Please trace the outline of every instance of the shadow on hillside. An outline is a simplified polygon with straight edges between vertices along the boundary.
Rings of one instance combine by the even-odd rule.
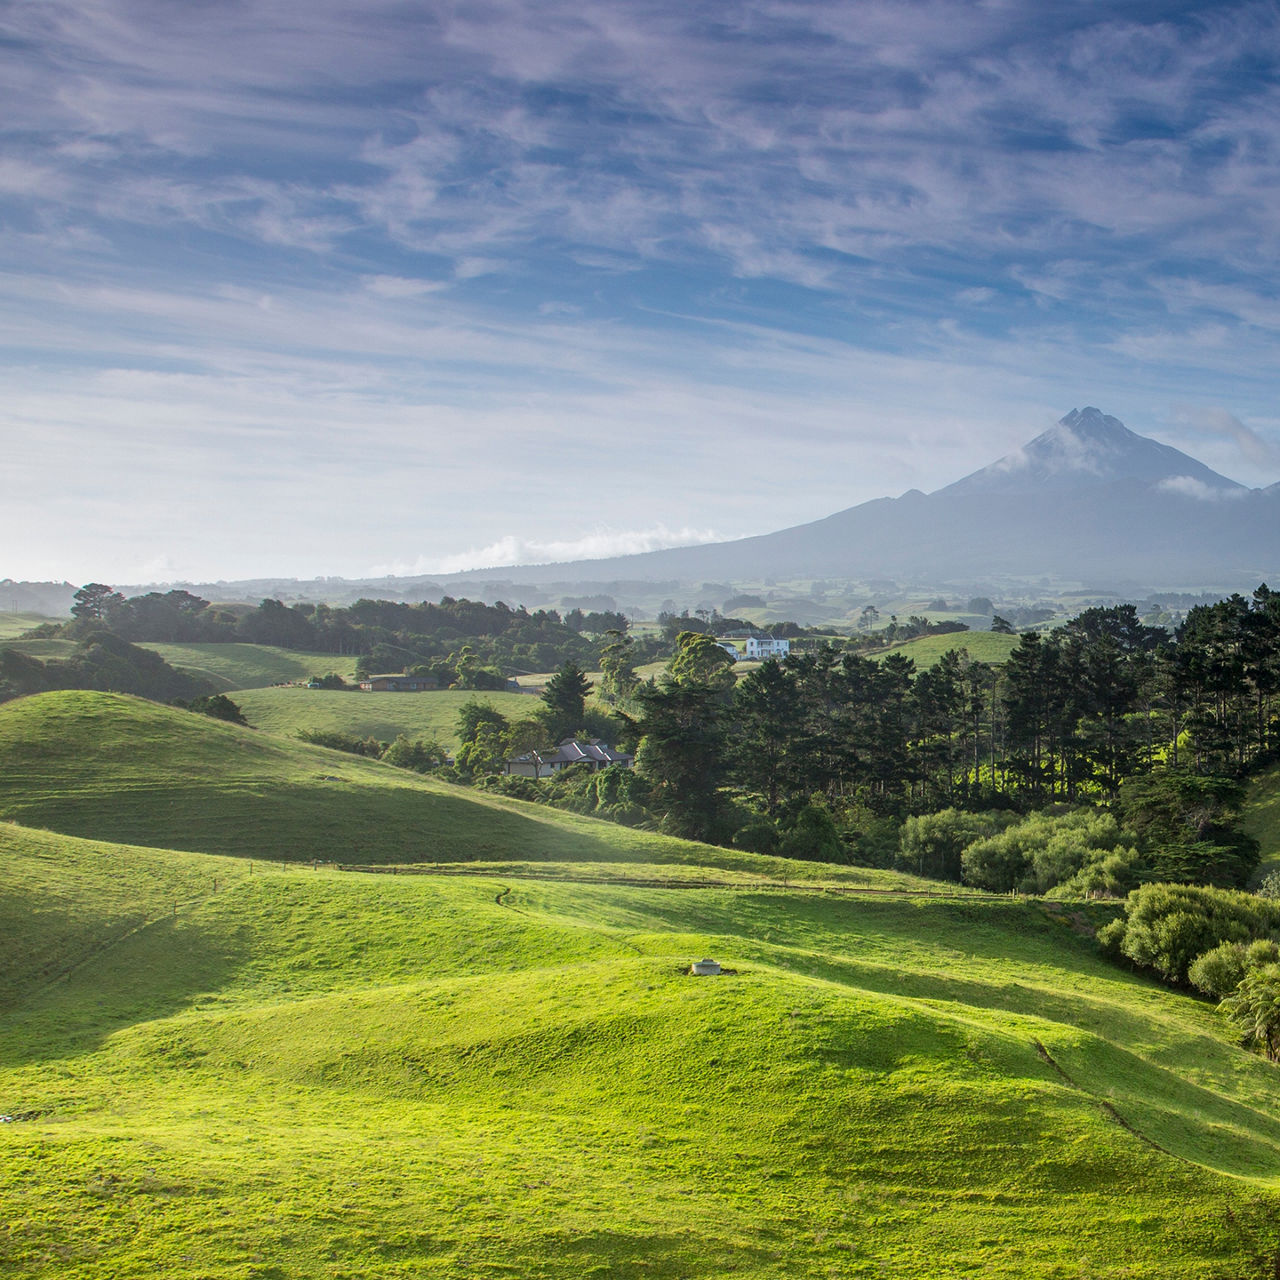
[[[1106,963],[1087,944],[1044,918],[1032,904],[1009,902],[955,903],[786,897],[762,894],[702,895],[692,892],[646,894],[644,911],[653,929],[720,935],[735,954],[860,991],[918,1002],[942,1018],[974,1019],[1016,1039],[1023,1035],[1012,1016],[1060,1026],[1064,1045],[1054,1050],[1082,1094],[1115,1107],[1142,1138],[1178,1157],[1236,1176],[1274,1177],[1280,1174],[1280,1119],[1249,1100],[1266,1098],[1273,1068],[1213,1035],[1196,1033],[1194,1020],[1180,1023],[1166,1003],[1189,999]],[[1049,1032],[1029,1025],[1025,1038],[1029,1045]],[[1188,1065],[1196,1068],[1196,1081],[1184,1074]],[[631,928],[646,927],[632,915]]]
[[[250,782],[209,785],[138,785],[78,794],[73,791],[9,804],[4,812],[21,823],[98,840],[274,860],[379,863],[533,860],[625,861],[625,844],[610,838],[624,830],[601,824],[599,832],[577,830],[511,809],[476,802],[466,796],[418,788],[345,783],[319,776],[311,783]]]
[[[96,952],[67,975],[29,995],[21,1005],[0,1016],[0,1064],[11,1066],[74,1057],[97,1051],[109,1037],[133,1025],[168,1017],[216,997],[215,993],[225,987],[246,958],[245,951],[228,938],[226,929],[187,914],[161,918]],[[9,1099],[4,1106],[20,1110],[20,1099]]]

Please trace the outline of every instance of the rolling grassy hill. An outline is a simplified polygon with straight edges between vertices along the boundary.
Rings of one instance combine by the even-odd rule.
[[[183,668],[208,679],[223,691],[259,688],[290,681],[305,681],[311,676],[335,672],[350,681],[354,678],[355,657],[287,650],[271,646],[237,643],[200,644],[196,643],[147,643],[142,646],[158,653],[172,666]]]
[[[1101,960],[1087,926],[1107,911],[973,895],[959,901],[864,892],[928,887],[907,877],[718,850],[452,788],[401,771],[115,694],[46,693],[0,706],[0,814],[29,824],[0,823],[0,1275],[90,1280],[165,1273],[219,1280],[379,1280],[389,1276],[705,1278],[941,1277],[1245,1280],[1280,1268],[1280,1107],[1276,1068],[1236,1047],[1212,1007]],[[288,862],[309,858],[480,860],[446,874],[354,874]],[[735,971],[713,980],[687,977],[689,960],[711,954]],[[664,889],[624,881],[660,869],[678,883]],[[680,876],[728,882],[734,887],[685,887]]]
[[[82,1279],[158,1274],[291,1280],[403,1276],[664,1277],[1171,1277],[1218,1280],[1270,1275],[1280,1244],[1274,1184],[1280,1165],[1275,1069],[1232,1046],[1209,1007],[1103,963],[1069,919],[1031,903],[862,900],[789,892],[531,883],[513,876],[363,876],[298,868],[248,875],[247,863],[106,844],[0,826],[7,877],[0,895],[0,959],[12,977],[0,1025],[1,1274]],[[737,972],[710,980],[685,976],[690,958],[713,954]]]
[[[513,721],[526,718],[541,704],[529,694],[443,690],[413,694],[395,693],[362,693],[290,687],[236,690],[234,699],[252,725],[272,733],[293,736],[300,730],[336,731],[390,742],[399,734],[436,740],[451,750],[458,746],[457,717],[462,705],[473,700],[484,701]]]
[[[159,653],[166,662],[208,680],[220,691],[261,688],[290,681],[305,681],[311,676],[335,672],[348,680],[354,679],[355,657],[287,650],[270,646],[241,643],[144,643],[138,646]],[[38,659],[70,657],[76,650],[75,641],[65,639],[9,639],[0,631],[0,642]]]
[[[790,862],[619,827],[577,815],[444,784],[376,761],[295,742],[129,696],[62,690],[0,704],[0,818],[87,838],[262,859],[372,863],[492,860],[699,865],[862,883],[920,884],[912,877]]]

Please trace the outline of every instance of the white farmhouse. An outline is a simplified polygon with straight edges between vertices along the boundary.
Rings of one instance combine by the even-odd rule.
[[[764,660],[770,658],[784,658],[789,655],[791,640],[764,635],[749,635],[745,642],[745,657],[750,660]]]

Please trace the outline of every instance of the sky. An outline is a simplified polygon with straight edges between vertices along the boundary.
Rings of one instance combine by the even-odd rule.
[[[1251,486],[1280,480],[1280,15],[1277,4],[853,0],[466,0],[11,0],[0,8],[0,578],[132,582],[426,573],[635,551],[768,532],[912,488],[932,491],[1018,447],[1073,408],[1091,405]]]

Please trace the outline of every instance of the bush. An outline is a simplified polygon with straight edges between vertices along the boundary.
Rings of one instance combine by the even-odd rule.
[[[758,854],[777,854],[779,844],[779,834],[776,824],[769,818],[761,815],[754,818],[736,831],[732,838],[732,843],[735,848]]]
[[[189,700],[175,699],[173,705],[223,721],[248,727],[248,722],[238,704],[224,694],[214,694]]]
[[[338,731],[314,730],[299,730],[296,735],[299,740],[314,745],[376,759],[381,757],[389,745],[372,737],[361,738]]]
[[[782,831],[778,851],[783,856],[805,860],[846,863],[848,859],[848,852],[830,813],[821,803],[809,802],[800,809],[792,820]]]
[[[1130,893],[1124,920],[1114,922],[1098,935],[1101,941],[1141,966],[1152,969],[1171,982],[1186,983],[1191,966],[1200,957],[1228,942],[1246,945],[1255,941],[1280,936],[1280,904],[1237,890],[1175,884],[1147,884]]]
[[[354,690],[356,686],[349,685],[339,674],[331,672],[321,676],[311,676],[308,682],[308,686],[326,690],[342,690],[347,691]]]
[[[421,773],[429,773],[443,765],[448,757],[444,749],[437,740],[409,739],[406,734],[401,734],[381,752],[380,759],[389,764]]]
[[[1046,896],[1057,899],[1103,897],[1122,898],[1141,881],[1145,872],[1145,862],[1135,848],[1115,850],[1087,863],[1071,877],[1050,890]]]
[[[1080,885],[1132,885],[1141,862],[1137,851],[1124,846],[1124,837],[1113,815],[1104,811],[1088,809],[1063,812],[1044,811],[1033,814],[999,834],[973,843],[963,853],[961,859],[965,883],[993,891],[1043,894],[1057,886],[1071,882],[1087,868],[1100,864],[1094,874],[1081,876]]]
[[[959,881],[962,876],[962,855],[967,848],[978,840],[994,836],[1016,821],[1015,814],[997,811],[974,813],[948,808],[937,813],[908,817],[902,827],[896,864],[898,868],[921,876]]]

